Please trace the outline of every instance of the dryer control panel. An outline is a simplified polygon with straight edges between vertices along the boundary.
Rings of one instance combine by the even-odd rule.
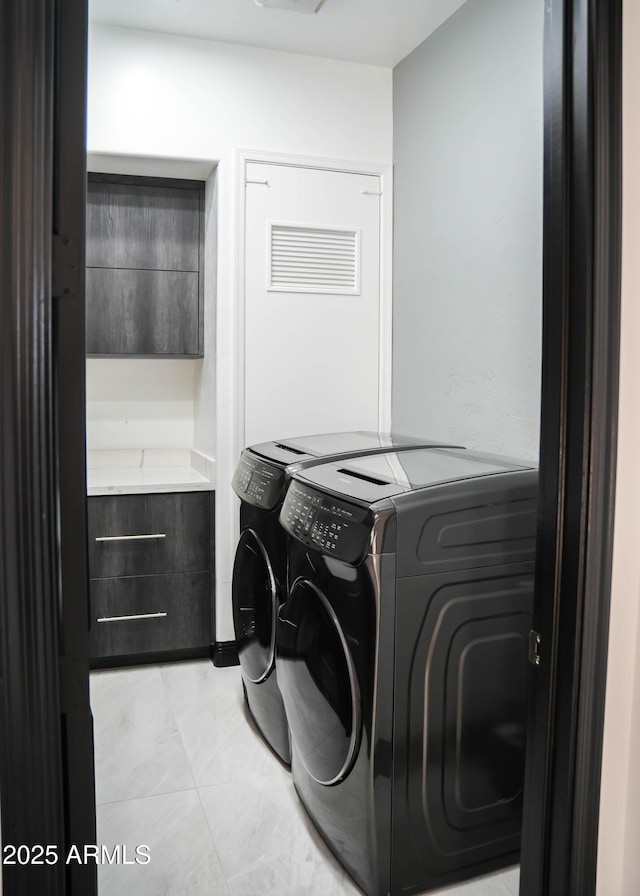
[[[283,469],[256,458],[246,451],[243,451],[232,481],[232,486],[237,495],[244,501],[254,506],[260,507],[266,510],[273,510],[281,500],[285,481],[285,474]]]
[[[293,480],[289,488],[280,515],[280,522],[289,533],[299,540],[326,555],[337,558],[351,564],[358,564],[366,555],[373,524],[372,514],[367,510],[316,490]]]

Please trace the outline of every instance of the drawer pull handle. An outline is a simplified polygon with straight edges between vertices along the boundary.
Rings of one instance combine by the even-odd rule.
[[[144,534],[134,535],[112,536],[108,536],[96,537],[94,541],[98,542],[130,541],[133,540],[145,540],[162,539],[166,538],[166,533],[159,533],[155,534]]]
[[[156,613],[140,614],[119,616],[103,617],[97,619],[97,623],[106,623],[124,621],[167,617],[167,612],[158,612]]]

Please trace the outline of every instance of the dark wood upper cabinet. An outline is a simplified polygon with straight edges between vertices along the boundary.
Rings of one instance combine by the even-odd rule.
[[[199,271],[200,191],[180,188],[137,184],[104,183],[90,179],[88,191],[87,230],[87,266],[94,267],[125,268],[182,271]]]
[[[97,174],[89,174],[87,196],[87,353],[94,356],[199,357],[203,356],[203,244],[204,182]]]

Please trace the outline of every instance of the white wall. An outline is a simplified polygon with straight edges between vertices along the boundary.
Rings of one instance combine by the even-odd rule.
[[[637,896],[640,892],[640,590],[640,476],[638,472],[638,445],[640,441],[640,357],[638,350],[640,335],[640,258],[637,247],[640,243],[640,62],[637,50],[640,39],[640,4],[630,1],[623,3],[623,209],[622,298],[620,392],[613,576],[609,642],[597,873],[597,896]]]
[[[229,485],[237,459],[235,398],[236,384],[232,350],[237,343],[236,248],[237,211],[235,205],[236,151],[240,148],[290,154],[390,164],[392,156],[391,70],[243,46],[95,25],[89,33],[88,144],[89,152],[137,156],[219,160],[217,175],[219,211],[216,341],[215,357],[210,344],[206,348],[205,366],[215,360],[216,394],[215,452],[217,463],[217,554],[218,640],[233,638],[229,592],[236,535],[237,504]],[[195,409],[195,447],[211,453],[212,422],[197,411],[209,403],[202,401],[202,391],[210,386],[211,378],[204,374]]]
[[[538,456],[540,401],[542,284],[543,45],[544,4],[539,0],[474,0],[465,4],[394,69],[394,275],[393,426],[397,431],[456,441],[467,446],[534,459]]]
[[[87,445],[89,449],[194,447],[195,390],[202,362],[186,360],[140,359],[87,359]]]

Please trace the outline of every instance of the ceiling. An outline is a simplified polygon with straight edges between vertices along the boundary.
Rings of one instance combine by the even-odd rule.
[[[89,0],[89,17],[93,22],[242,44],[387,67],[396,65],[463,4],[466,0],[326,0],[317,14],[305,14],[277,9],[261,8],[252,0]]]

